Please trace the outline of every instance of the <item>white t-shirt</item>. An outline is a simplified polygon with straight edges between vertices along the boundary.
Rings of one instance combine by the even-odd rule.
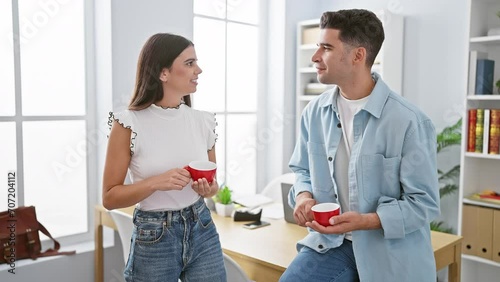
[[[215,131],[216,123],[214,114],[193,109],[183,104],[177,109],[164,109],[153,104],[147,108],[139,111],[128,110],[113,114],[111,118],[118,121],[121,125],[132,130],[130,146],[131,150],[131,161],[129,167],[129,172],[132,183],[161,174],[173,168],[182,168],[195,160],[208,160],[208,150],[212,150],[217,138]],[[142,210],[178,210],[191,205],[201,197],[191,188],[191,182],[180,191],[157,191],[138,203],[137,207]]]
[[[342,212],[350,211],[349,200],[349,192],[348,169],[354,136],[353,135],[353,120],[356,113],[357,113],[365,106],[369,96],[363,98],[358,100],[348,100],[339,93],[338,94],[337,105],[339,112],[339,117],[343,134],[341,138],[338,150],[336,155],[334,164],[335,168],[334,173],[335,179],[338,186],[339,202],[341,206]],[[352,240],[352,233],[350,232],[345,234],[346,239]]]

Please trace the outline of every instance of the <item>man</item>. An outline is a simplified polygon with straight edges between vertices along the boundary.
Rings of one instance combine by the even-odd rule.
[[[371,68],[384,40],[383,25],[373,12],[362,10],[342,10],[335,12],[324,12],[321,19],[318,49],[312,57],[319,82],[338,85],[327,91],[309,103],[301,117],[300,135],[289,165],[296,175],[296,181],[289,195],[289,203],[294,209],[294,216],[299,225],[308,226],[309,234],[297,244],[298,254],[279,281],[374,281],[379,282],[436,281],[435,263],[430,238],[430,223],[439,213],[439,193],[436,162],[436,134],[431,120],[402,97],[391,91],[377,73],[371,73]],[[313,218],[311,206],[325,202],[335,202],[341,205],[341,214],[330,219],[330,226],[320,226]]]

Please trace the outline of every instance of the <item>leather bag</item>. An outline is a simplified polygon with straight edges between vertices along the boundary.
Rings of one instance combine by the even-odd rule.
[[[21,259],[30,258],[34,260],[40,257],[45,257],[59,255],[68,255],[75,254],[75,251],[59,252],[60,247],[60,243],[54,239],[44,226],[38,222],[34,205],[25,207],[19,207],[15,209],[9,209],[8,211],[0,212],[0,264],[6,263],[11,264]],[[41,252],[41,244],[39,234],[39,230],[54,242],[54,247]]]

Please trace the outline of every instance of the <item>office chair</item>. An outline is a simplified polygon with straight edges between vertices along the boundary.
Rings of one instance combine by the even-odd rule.
[[[132,215],[123,212],[119,210],[111,210],[109,212],[118,229],[118,233],[120,237],[122,245],[123,251],[123,255],[125,264],[127,263],[128,257],[130,250],[131,239],[133,230],[133,220]],[[227,255],[223,253],[224,264],[226,269],[227,276],[227,280],[233,282],[251,282],[251,281],[241,267],[232,259]]]
[[[127,264],[128,256],[130,251],[131,239],[133,231],[133,226],[132,215],[126,213],[119,210],[111,210],[109,212],[114,222],[117,227],[119,236],[121,240],[124,260],[125,264]]]
[[[295,174],[293,173],[287,173],[280,175],[270,181],[264,188],[260,193],[261,194],[270,198],[276,203],[282,203],[281,188],[281,183],[285,183],[294,184],[295,182]]]
[[[251,282],[251,281],[247,275],[239,265],[228,255],[224,253],[223,252],[224,265],[225,265],[227,277],[227,281],[236,282]]]

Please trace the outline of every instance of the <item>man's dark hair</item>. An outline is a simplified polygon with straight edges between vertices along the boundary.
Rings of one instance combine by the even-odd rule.
[[[368,67],[372,66],[376,57],[379,52],[385,37],[382,23],[378,17],[371,11],[359,9],[352,9],[348,10],[330,11],[322,13],[320,25],[320,29],[335,29],[339,30],[339,38],[342,42],[355,47],[365,47],[367,54],[366,63]]]

